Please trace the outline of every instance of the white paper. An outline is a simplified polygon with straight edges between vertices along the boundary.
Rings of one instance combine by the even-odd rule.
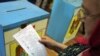
[[[43,44],[42,44],[38,41],[41,39],[37,33],[32,26],[33,25],[28,25],[28,26],[15,34],[13,36],[18,42],[22,47],[29,55],[30,56],[47,56],[46,49]]]

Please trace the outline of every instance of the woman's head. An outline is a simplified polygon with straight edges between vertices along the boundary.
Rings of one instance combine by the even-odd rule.
[[[100,20],[100,1],[98,0],[83,0],[83,6],[82,4],[84,16],[85,30],[86,36],[89,37],[94,30],[98,21]]]

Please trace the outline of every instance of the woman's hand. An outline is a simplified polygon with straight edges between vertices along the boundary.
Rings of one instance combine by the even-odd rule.
[[[61,51],[66,48],[66,45],[59,43],[47,36],[45,36],[41,38],[40,42],[43,44],[48,48],[53,50],[57,52],[57,51]]]

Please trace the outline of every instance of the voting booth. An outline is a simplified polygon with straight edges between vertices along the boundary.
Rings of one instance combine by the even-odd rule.
[[[2,43],[0,46],[0,56],[28,56],[24,50],[22,49],[20,45],[18,45],[18,43],[14,40],[13,35],[14,34],[20,30],[24,27],[29,24],[32,24],[34,28],[35,28],[40,36],[44,35],[48,19],[47,18],[49,17],[49,13],[43,10],[27,1],[9,1],[11,2],[6,2],[0,3],[0,26],[1,24],[2,26],[3,31],[1,31],[1,25],[0,27],[0,43]],[[1,34],[4,34],[4,36],[2,35]]]
[[[62,43],[63,42],[67,42],[75,37],[76,33],[77,33],[81,23],[79,19],[77,14],[81,14],[78,12],[80,11],[80,7],[82,3],[82,0],[54,0],[53,6],[50,19],[48,24],[47,31],[48,32],[46,32],[48,36],[49,36],[55,40]]]
[[[1,39],[0,43],[3,43],[1,48],[0,49],[0,56],[28,56],[27,54],[21,47],[14,39],[12,36],[17,32],[26,26],[26,25],[30,24],[34,25],[33,26],[36,30],[40,36],[44,35],[46,30],[46,34],[55,40],[62,43],[67,42],[75,37],[81,24],[81,23],[78,17],[78,13],[80,15],[82,11],[81,12],[81,8],[80,6],[82,2],[82,0],[54,0],[53,6],[50,18],[49,20],[47,19],[49,15],[49,13],[43,10],[27,1],[13,1],[0,3],[0,25],[2,25],[2,27],[0,27],[1,30],[1,28],[3,29],[2,33],[4,33],[4,38],[2,37],[0,37],[2,40]],[[47,23],[48,20],[48,25]],[[1,49],[3,50],[2,52]]]
[[[0,25],[0,56],[6,56],[5,49],[4,45],[5,47],[5,45],[4,41],[3,43],[4,37],[3,27]]]

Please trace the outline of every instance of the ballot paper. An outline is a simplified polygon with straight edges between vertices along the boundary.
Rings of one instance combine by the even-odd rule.
[[[35,30],[32,26],[33,25],[28,25],[28,26],[21,30],[15,34],[13,36],[21,46],[28,54],[30,56],[47,56],[46,49],[44,45],[39,42],[40,39],[41,41],[41,39]]]

